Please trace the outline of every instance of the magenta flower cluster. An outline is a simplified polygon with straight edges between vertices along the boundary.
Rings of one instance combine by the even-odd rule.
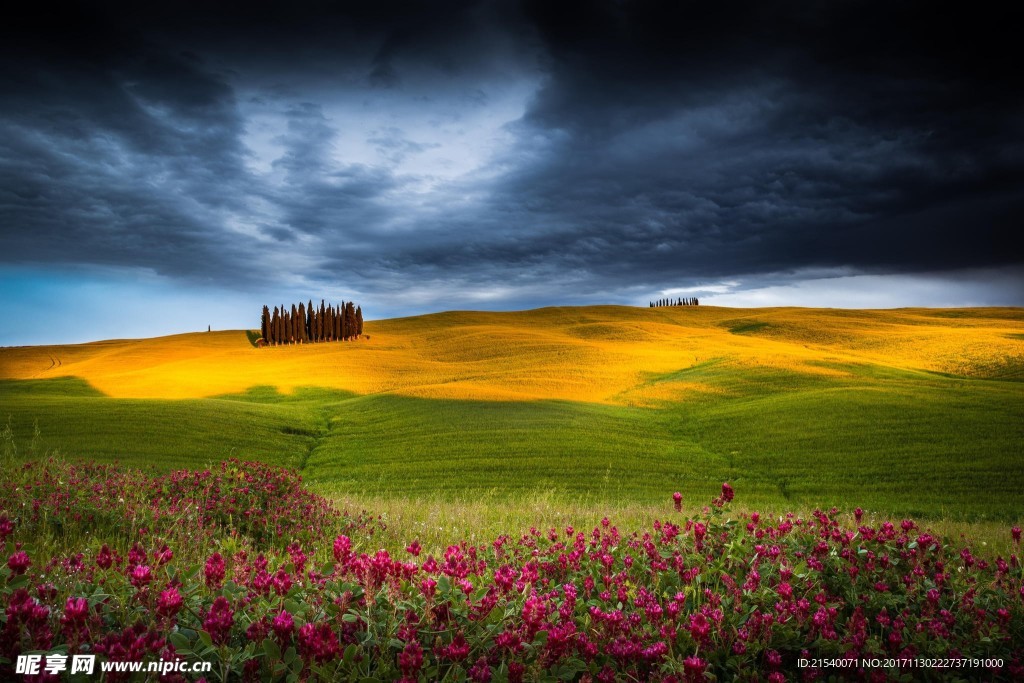
[[[375,546],[381,526],[341,514],[309,492],[298,495],[319,525],[316,529],[275,504],[266,515],[251,514],[252,490],[295,491],[296,476],[263,465],[227,463],[221,473],[181,473],[153,478],[172,493],[145,517],[130,496],[120,514],[137,514],[134,539],[96,539],[95,545],[65,557],[35,557],[23,543],[40,529],[37,520],[100,513],[99,506],[82,512],[58,494],[59,477],[43,471],[28,501],[4,491],[0,524],[6,561],[0,572],[0,603],[5,615],[0,637],[0,679],[14,676],[10,663],[24,651],[90,652],[115,661],[173,658],[211,661],[221,677],[248,681],[293,680],[520,681],[549,679],[590,681],[823,680],[838,672],[796,665],[802,659],[974,657],[987,662],[971,678],[1024,680],[1024,574],[1019,557],[1020,529],[1010,529],[1013,554],[981,557],[968,545],[950,543],[910,520],[869,522],[861,509],[848,521],[834,509],[809,515],[728,514],[735,491],[726,483],[710,506],[693,515],[683,514],[680,494],[673,495],[664,520],[626,534],[606,518],[592,529],[535,529],[480,545],[464,541],[436,550],[404,538],[397,557]],[[215,548],[197,557],[162,521],[199,502],[195,522]],[[81,476],[99,496],[121,490],[136,475],[113,468],[96,468]],[[902,674],[897,668],[851,666],[838,673],[849,680],[887,680]]]

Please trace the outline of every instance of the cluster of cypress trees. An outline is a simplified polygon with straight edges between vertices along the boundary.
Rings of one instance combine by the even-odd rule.
[[[350,302],[343,302],[338,306],[327,306],[323,300],[317,310],[312,303],[292,305],[289,311],[284,305],[274,308],[272,313],[267,306],[263,307],[261,319],[261,330],[264,343],[270,345],[338,341],[358,338],[363,333],[363,316],[360,307]]]
[[[651,307],[674,306],[695,306],[699,305],[699,300],[695,297],[690,297],[686,298],[681,298],[674,300],[670,298],[651,301],[649,305]]]

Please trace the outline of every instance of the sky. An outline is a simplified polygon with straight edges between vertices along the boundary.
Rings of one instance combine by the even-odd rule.
[[[0,24],[0,306],[16,324],[0,326],[0,345],[59,343],[257,326],[261,305],[313,299],[356,300],[369,320],[453,309],[511,310],[555,305],[640,304],[665,296],[698,296],[703,305],[860,307],[1024,305],[1024,251],[1012,245],[1024,218],[1024,73],[1017,66],[1021,9],[964,5],[952,12],[913,2],[485,2],[385,2],[287,2],[268,10],[251,3],[105,3],[31,6]]]

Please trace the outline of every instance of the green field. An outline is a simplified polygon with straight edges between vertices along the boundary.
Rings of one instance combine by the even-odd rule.
[[[774,368],[757,369],[714,360],[669,375],[649,377],[648,383],[694,381],[718,388],[686,400],[640,408],[567,401],[501,401],[438,399],[308,388],[284,396],[270,386],[213,398],[174,400],[108,398],[76,378],[0,381],[0,417],[11,426],[5,447],[28,457],[55,450],[69,456],[160,468],[201,467],[229,456],[295,466],[318,489],[331,495],[402,499],[513,501],[539,495],[577,505],[663,503],[674,489],[695,503],[710,500],[723,480],[733,482],[743,506],[781,510],[819,506],[862,507],[879,513],[951,520],[1018,520],[1024,513],[1024,382],[1008,380],[969,379],[867,364],[832,364],[842,376],[817,375]]]

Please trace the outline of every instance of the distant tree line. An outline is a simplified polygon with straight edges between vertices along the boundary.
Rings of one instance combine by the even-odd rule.
[[[358,338],[363,332],[363,318],[361,307],[355,305],[351,302],[343,302],[338,306],[328,305],[322,300],[319,308],[314,307],[313,302],[293,304],[289,310],[283,305],[270,311],[267,305],[263,307],[261,318],[261,330],[263,343],[269,345],[307,343],[348,340]]]
[[[687,298],[681,298],[674,300],[670,298],[654,300],[650,302],[649,307],[675,306],[695,306],[699,305],[699,300],[695,297],[689,297]]]

